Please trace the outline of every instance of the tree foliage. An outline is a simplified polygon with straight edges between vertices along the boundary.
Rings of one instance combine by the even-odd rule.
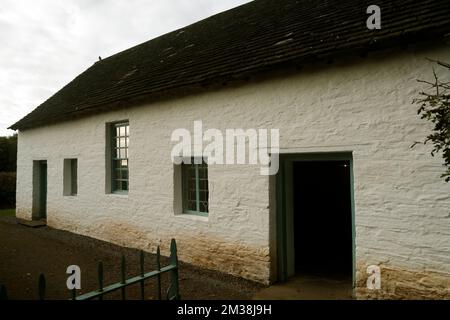
[[[17,150],[17,134],[9,137],[0,137],[0,172],[16,172]]]
[[[419,97],[414,99],[414,103],[419,105],[418,113],[422,119],[425,119],[431,122],[434,126],[431,133],[425,139],[422,143],[424,144],[431,143],[434,145],[430,155],[434,156],[441,152],[444,160],[445,171],[442,175],[446,182],[450,182],[450,80],[440,80],[433,68],[434,80],[432,81],[417,80],[429,86],[425,91],[420,92]],[[439,61],[433,61],[441,67],[446,68],[450,76],[450,64]]]
[[[15,208],[16,184],[16,177],[15,170],[16,172],[17,149],[17,135],[9,137],[0,137],[0,209],[7,208]]]

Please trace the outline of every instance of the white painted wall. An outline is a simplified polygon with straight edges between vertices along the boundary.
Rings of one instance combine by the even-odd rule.
[[[210,213],[208,218],[174,214],[174,169],[170,159],[172,131],[178,127],[192,130],[193,120],[203,120],[204,128],[280,128],[280,147],[285,153],[305,152],[353,151],[356,222],[357,265],[384,264],[408,270],[433,271],[446,275],[450,275],[450,185],[440,179],[442,158],[429,156],[430,147],[418,146],[410,150],[412,142],[425,138],[431,127],[418,117],[411,101],[422,85],[416,83],[416,78],[432,78],[432,66],[425,58],[448,60],[450,48],[446,47],[422,52],[404,52],[385,57],[372,57],[349,64],[335,64],[322,68],[311,68],[293,75],[207,93],[94,116],[78,120],[20,132],[18,158],[17,217],[31,218],[32,190],[32,160],[46,159],[48,163],[48,225],[127,246],[153,250],[159,242],[166,254],[171,236],[178,240],[181,260],[264,282],[268,282],[270,273],[269,236],[269,178],[259,175],[259,166],[209,166]],[[105,122],[130,119],[130,191],[128,196],[105,194]],[[78,196],[63,197],[63,158],[78,158]]]

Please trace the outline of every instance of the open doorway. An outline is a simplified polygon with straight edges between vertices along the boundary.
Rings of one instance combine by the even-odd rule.
[[[294,227],[295,273],[307,274],[330,277],[341,277],[351,279],[352,273],[352,224],[350,182],[350,161],[299,161],[293,163],[293,215]]]
[[[351,290],[355,279],[354,254],[354,222],[352,180],[352,153],[329,153],[325,154],[290,154],[280,155],[280,168],[276,179],[278,280],[283,281],[291,279],[303,285],[311,279],[323,286],[322,280],[339,279],[339,282],[333,282],[337,286],[343,285]]]
[[[32,216],[33,220],[45,220],[47,217],[47,161],[43,160],[38,161],[33,161],[33,207]]]

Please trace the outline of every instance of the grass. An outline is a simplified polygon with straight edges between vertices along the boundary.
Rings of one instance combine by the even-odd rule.
[[[6,217],[15,216],[15,210],[14,208],[12,209],[0,209],[0,217]]]

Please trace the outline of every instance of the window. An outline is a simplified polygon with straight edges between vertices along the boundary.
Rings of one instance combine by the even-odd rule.
[[[207,164],[203,162],[202,164],[194,164],[192,159],[192,164],[182,164],[183,204],[183,213],[203,215],[208,216],[208,202],[209,198],[208,183],[208,173]]]
[[[64,169],[63,195],[66,196],[73,196],[77,195],[77,159],[64,159],[64,166],[63,171]]]
[[[129,135],[129,122],[121,122],[119,123],[115,123],[111,125],[111,139],[112,137],[111,145],[111,149],[112,153],[111,158],[112,161],[111,166],[112,171],[111,176],[111,191],[114,193],[128,193],[129,187],[129,162],[128,157]]]

